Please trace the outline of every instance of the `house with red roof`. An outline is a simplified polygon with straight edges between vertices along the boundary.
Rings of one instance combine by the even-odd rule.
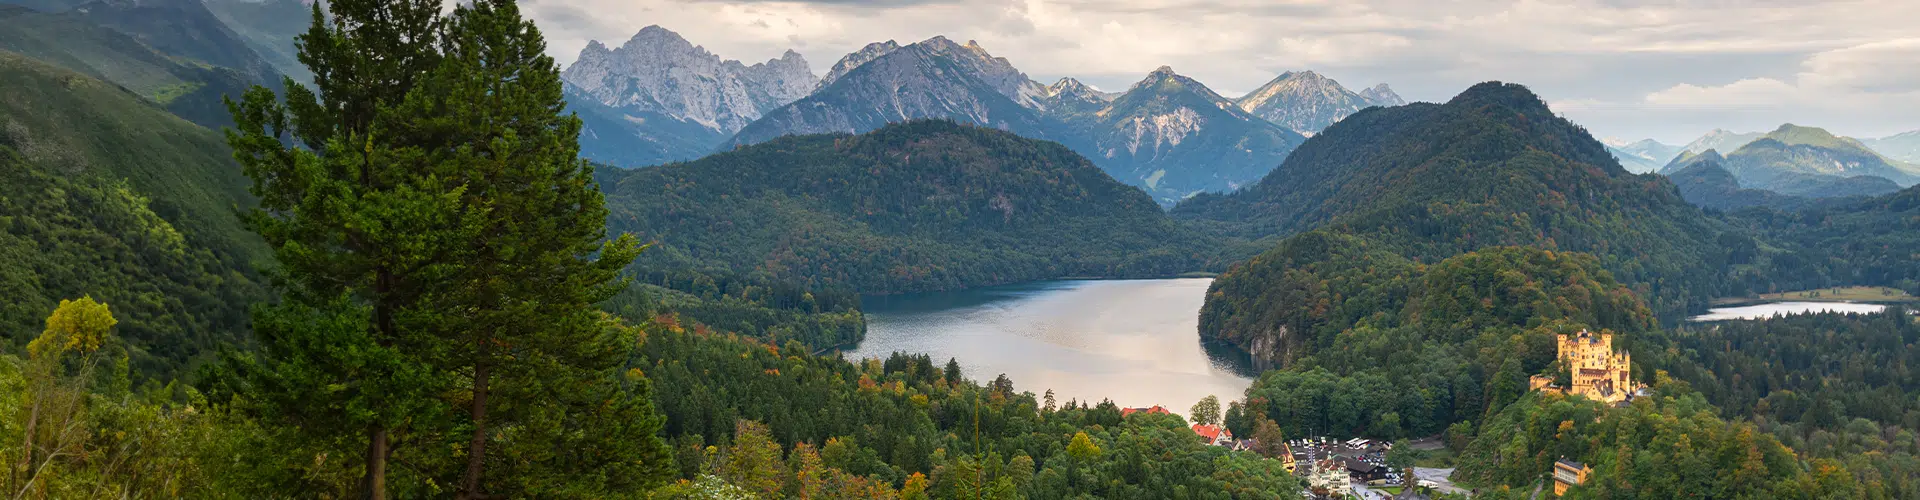
[[[1157,414],[1166,415],[1172,413],[1164,407],[1157,405],[1147,408],[1124,408],[1121,411],[1123,417],[1129,416],[1136,413]]]
[[[1233,443],[1233,438],[1231,432],[1221,426],[1215,425],[1196,424],[1192,426],[1192,430],[1203,439],[1206,444],[1216,446],[1223,446]]]

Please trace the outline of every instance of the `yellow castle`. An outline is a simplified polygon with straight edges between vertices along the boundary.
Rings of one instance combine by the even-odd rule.
[[[1572,376],[1570,386],[1563,388],[1550,386],[1554,377],[1537,375],[1530,378],[1530,388],[1537,390],[1551,390],[1567,394],[1581,395],[1590,399],[1607,403],[1618,403],[1630,399],[1635,391],[1642,387],[1632,383],[1630,375],[1630,353],[1613,351],[1611,332],[1596,334],[1586,330],[1562,338],[1558,345],[1558,356]]]

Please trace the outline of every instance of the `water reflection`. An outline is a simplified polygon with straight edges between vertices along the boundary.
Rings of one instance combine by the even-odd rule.
[[[1180,413],[1206,394],[1237,400],[1250,383],[1252,362],[1231,347],[1202,345],[1197,334],[1198,313],[1211,280],[1203,279],[1113,281],[1054,281],[944,293],[868,298],[864,302],[868,324],[867,339],[847,354],[850,359],[885,356],[895,351],[930,354],[939,363],[956,358],[971,379],[982,381],[1006,373],[1020,390],[1040,393],[1052,388],[1059,401],[1112,399],[1122,406],[1164,405]]]
[[[1772,318],[1776,316],[1822,312],[1861,313],[1877,313],[1883,311],[1886,306],[1878,304],[1835,302],[1778,302],[1734,307],[1712,308],[1707,314],[1690,317],[1690,321],[1698,322]]]

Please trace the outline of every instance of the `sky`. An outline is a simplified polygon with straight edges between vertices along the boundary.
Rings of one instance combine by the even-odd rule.
[[[1289,70],[1315,70],[1354,90],[1386,82],[1408,100],[1442,102],[1476,82],[1496,80],[1526,84],[1560,113],[1601,137],[1683,144],[1715,128],[1741,132],[1770,130],[1783,123],[1818,126],[1849,137],[1881,137],[1920,128],[1920,10],[1920,0],[1854,0],[1836,1],[1736,0],[832,0],[520,0],[524,11],[544,30],[557,61],[569,64],[590,39],[617,47],[644,26],[658,24],[725,58],[753,62],[774,58],[790,48],[804,55],[817,74],[823,74],[842,56],[871,42],[893,40],[906,44],[939,35],[978,43],[1044,84],[1068,75],[1105,90],[1122,90],[1163,64],[1228,96],[1238,96]]]

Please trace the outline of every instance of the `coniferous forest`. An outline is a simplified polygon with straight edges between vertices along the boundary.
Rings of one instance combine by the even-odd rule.
[[[335,0],[302,8],[312,17],[291,52],[310,79],[268,82],[228,96],[218,117],[195,86],[191,112],[88,72],[0,50],[0,492],[4,498],[1119,498],[1295,498],[1315,493],[1272,444],[1305,436],[1439,441],[1439,464],[1476,498],[1536,498],[1562,458],[1592,467],[1570,498],[1920,498],[1920,324],[1908,309],[1687,323],[1717,299],[1850,284],[1920,292],[1920,187],[1884,195],[1701,209],[1663,175],[1627,173],[1602,144],[1520,84],[1484,82],[1445,102],[1362,109],[1311,137],[1261,182],[1230,193],[1198,193],[1169,211],[1062,145],[950,120],[907,120],[864,133],[784,136],[693,160],[626,171],[580,158],[582,124],[542,32],[515,1]],[[839,352],[868,335],[867,297],[1073,278],[1215,276],[1198,316],[1199,338],[1248,354],[1260,371],[1246,391],[1196,406],[1193,419],[1073,398],[920,353],[854,360]],[[1621,405],[1530,389],[1530,376],[1564,374],[1559,339],[1583,329],[1615,335],[1647,392]],[[1204,444],[1189,424],[1214,419],[1248,444],[1239,448]],[[181,71],[186,61],[138,59]]]

